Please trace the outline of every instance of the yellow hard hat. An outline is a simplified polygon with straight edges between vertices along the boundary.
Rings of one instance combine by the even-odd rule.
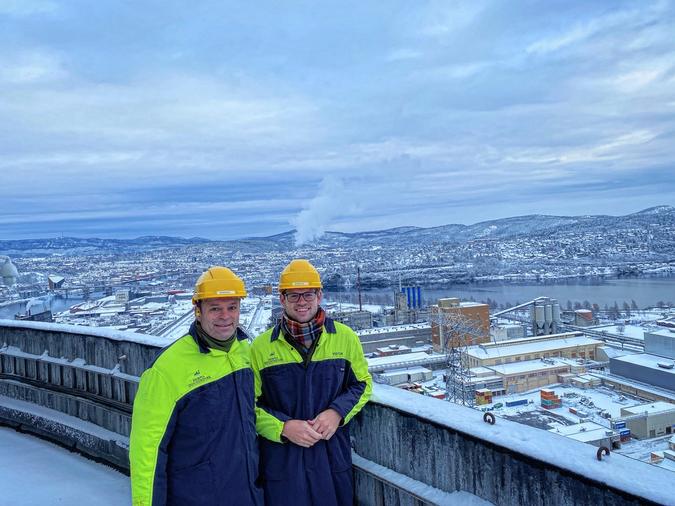
[[[302,259],[294,259],[285,267],[280,276],[279,287],[280,291],[297,288],[322,288],[320,276],[317,270],[308,260]]]
[[[198,279],[196,283],[192,300],[193,304],[205,299],[237,297],[244,298],[247,294],[243,280],[226,267],[214,266],[205,271]]]

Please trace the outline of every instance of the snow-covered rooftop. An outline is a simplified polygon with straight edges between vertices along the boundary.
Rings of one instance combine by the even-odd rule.
[[[675,338],[675,329],[663,328],[653,328],[646,331],[650,333],[651,334],[653,334],[661,336],[665,336]]]
[[[623,408],[624,411],[629,414],[642,414],[646,412],[650,414],[654,414],[669,411],[675,410],[675,404],[661,401],[657,401],[651,403],[639,405],[627,408]]]
[[[489,368],[501,374],[506,375],[520,374],[525,373],[555,369],[563,367],[568,367],[568,364],[558,361],[553,361],[553,363],[548,363],[537,359],[538,360],[533,360],[514,362],[506,364],[490,366]]]
[[[558,434],[586,443],[603,439],[610,437],[616,433],[610,429],[607,428],[594,422],[586,422],[578,424],[570,425],[566,426],[559,423],[555,428],[549,429],[549,432]]]
[[[414,362],[431,358],[429,354],[422,352],[416,353],[408,353],[367,359],[369,367],[385,366],[391,364],[396,364],[404,362]]]
[[[474,368],[470,368],[470,373],[477,376],[481,376],[492,375],[493,373],[493,369],[484,367],[472,367]]]
[[[613,359],[613,360],[639,365],[655,369],[673,375],[673,389],[675,389],[675,367],[670,369],[659,367],[658,363],[668,364],[673,363],[673,359],[666,358],[656,355],[641,353],[642,354],[624,355]]]
[[[413,330],[422,330],[426,329],[430,330],[430,323],[427,322],[425,323],[398,325],[370,328],[372,329],[364,329],[356,331],[359,336],[370,335],[393,332],[401,332]]]
[[[630,324],[624,325],[607,325],[588,327],[591,329],[596,331],[618,336],[623,336],[643,340],[645,331],[650,330],[642,326]]]
[[[421,366],[411,366],[413,367],[390,369],[380,375],[385,376],[395,376],[399,374],[406,373],[410,374],[413,373],[428,373],[433,372],[429,369]]]
[[[610,358],[614,358],[627,355],[631,355],[636,353],[635,351],[617,348],[613,346],[602,346],[597,349],[604,351],[603,352]]]
[[[568,334],[569,337],[547,340],[533,340],[533,338],[521,339],[510,341],[501,341],[498,346],[492,345],[485,346],[481,345],[470,346],[467,350],[467,355],[481,359],[495,359],[507,356],[532,353],[543,353],[549,351],[580,346],[597,345],[603,344],[603,342],[598,340],[579,335]]]

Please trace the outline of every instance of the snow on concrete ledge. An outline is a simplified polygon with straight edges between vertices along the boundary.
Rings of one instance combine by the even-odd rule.
[[[37,405],[32,403],[0,395],[0,408],[17,412],[34,419],[39,419],[72,429],[77,432],[83,434],[105,441],[113,441],[118,445],[124,448],[128,448],[129,444],[129,438],[112,431],[106,429],[95,424],[67,414],[42,406]]]
[[[501,447],[509,451],[523,455],[609,486],[660,504],[675,504],[675,480],[671,471],[652,466],[645,468],[648,464],[614,453],[598,461],[596,457],[597,448],[559,435],[499,418],[493,426],[483,421],[483,413],[473,409],[385,385],[375,384],[371,401],[431,422]]]
[[[352,452],[352,460],[355,467],[374,476],[379,480],[389,483],[403,492],[421,499],[431,504],[441,506],[489,506],[493,504],[470,493],[463,491],[458,491],[450,493],[436,488],[399,473],[368,460]]]
[[[44,322],[24,321],[4,319],[0,319],[0,327],[29,329],[53,332],[61,332],[89,336],[99,337],[117,341],[133,342],[146,345],[155,346],[163,348],[172,342],[165,338],[154,336],[140,334],[133,332],[102,328],[73,325]]]

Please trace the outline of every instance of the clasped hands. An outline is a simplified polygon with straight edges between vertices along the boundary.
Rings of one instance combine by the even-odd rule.
[[[342,417],[336,410],[330,408],[323,411],[312,420],[300,420],[294,419],[286,421],[282,431],[282,435],[292,442],[300,446],[307,448],[312,446],[321,439],[328,440],[333,436],[339,425]]]

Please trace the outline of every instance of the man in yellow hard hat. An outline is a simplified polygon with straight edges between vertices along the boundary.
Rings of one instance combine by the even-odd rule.
[[[257,407],[256,425],[260,435],[261,465],[266,504],[274,506],[353,505],[353,491],[350,440],[348,422],[364,406],[371,394],[372,382],[358,336],[348,327],[327,317],[320,305],[322,300],[322,283],[318,272],[306,259],[295,259],[281,273],[279,285],[280,299],[284,312],[279,323],[256,338],[252,346],[251,357],[254,372]]]
[[[247,294],[243,281],[226,267],[211,267],[198,278],[193,298],[195,319],[188,333],[164,349],[142,376],[134,404],[130,442],[132,501],[134,506],[263,505],[262,491],[256,484],[258,473],[258,456],[255,425],[254,380],[250,364],[250,349],[247,335],[239,328],[240,302]]]

